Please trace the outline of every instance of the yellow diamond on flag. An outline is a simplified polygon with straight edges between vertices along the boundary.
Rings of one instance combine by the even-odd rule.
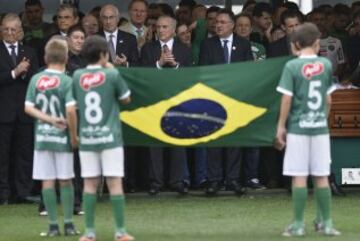
[[[121,120],[130,126],[146,134],[163,142],[175,145],[185,146],[208,142],[229,134],[240,128],[245,126],[262,115],[266,112],[266,108],[259,107],[236,100],[221,93],[201,83],[198,83],[190,88],[181,92],[175,96],[146,107],[141,107],[131,111],[124,111],[120,113]]]

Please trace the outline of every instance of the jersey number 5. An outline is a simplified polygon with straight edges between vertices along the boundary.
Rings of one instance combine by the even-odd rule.
[[[309,99],[307,103],[309,108],[314,111],[320,108],[322,104],[322,97],[320,92],[319,89],[321,86],[321,81],[319,80],[313,80],[315,81],[310,81],[309,90],[308,96],[310,100]]]

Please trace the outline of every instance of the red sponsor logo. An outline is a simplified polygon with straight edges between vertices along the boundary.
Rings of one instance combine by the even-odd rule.
[[[42,92],[46,91],[46,90],[58,88],[60,84],[60,78],[57,76],[41,76],[39,80],[37,81],[36,86],[37,89]]]
[[[323,63],[318,62],[311,64],[307,64],[303,66],[302,71],[303,76],[308,79],[310,79],[314,76],[318,75],[324,72],[324,67]]]
[[[105,81],[105,74],[102,72],[98,72],[96,73],[88,73],[81,75],[80,80],[80,85],[85,91],[89,91],[91,88],[96,87],[102,85]]]

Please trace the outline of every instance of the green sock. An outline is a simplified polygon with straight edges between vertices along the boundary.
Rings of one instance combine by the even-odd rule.
[[[292,196],[294,208],[294,224],[296,228],[302,227],[304,222],[304,212],[307,199],[307,188],[305,187],[300,188],[296,187],[293,187],[292,190]]]
[[[320,206],[318,195],[318,191],[316,187],[314,187],[314,197],[316,212],[316,216],[315,221],[318,223],[322,222],[323,220],[320,208],[321,204]]]
[[[60,194],[61,202],[63,207],[64,219],[64,223],[72,223],[73,221],[73,217],[74,199],[74,190],[72,185],[68,185],[70,186],[65,186],[60,188]]]
[[[51,224],[57,224],[57,203],[55,189],[53,188],[49,188],[47,189],[42,189],[42,192],[44,204],[46,209],[48,213],[48,217],[50,225]]]
[[[330,213],[331,207],[331,191],[329,187],[325,187],[323,188],[317,188],[317,200],[322,217],[325,223],[325,225],[330,225],[331,227],[331,217]]]
[[[85,229],[85,234],[94,233],[95,228],[94,224],[95,218],[95,207],[97,199],[97,198],[96,194],[86,193],[84,191],[83,196],[83,202],[85,214],[85,225],[86,231]]]
[[[123,233],[125,232],[124,223],[124,212],[125,200],[124,195],[111,195],[110,198],[111,203],[113,208],[114,220],[115,218],[116,232],[119,233]]]

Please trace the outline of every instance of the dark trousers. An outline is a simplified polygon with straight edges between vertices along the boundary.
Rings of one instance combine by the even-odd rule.
[[[135,188],[144,188],[144,183],[148,183],[147,176],[148,178],[148,170],[149,148],[141,146],[127,146],[124,148],[125,154],[125,175],[124,179],[125,189],[129,190]]]
[[[183,181],[186,158],[186,148],[176,147],[163,148],[161,147],[151,147],[150,150],[149,176],[151,186],[161,188],[164,184],[164,172],[165,166],[168,166],[168,170],[169,170],[168,174],[169,182],[170,186],[173,187],[177,184]]]
[[[197,187],[198,186],[203,183],[207,180],[207,151],[205,147],[198,147],[194,148],[187,148],[187,154],[188,160],[185,164],[184,177],[185,181],[189,184],[191,182],[193,186]],[[190,174],[190,173],[194,173],[192,178]],[[189,170],[193,168],[193,172]],[[188,166],[190,165],[188,164],[194,164],[192,165]]]
[[[0,199],[6,200],[10,198],[10,196],[15,198],[22,199],[26,198],[30,194],[32,187],[32,178],[33,156],[33,124],[29,124],[14,122],[15,123],[0,124]]]
[[[73,180],[74,190],[74,194],[75,196],[74,201],[74,205],[78,207],[80,207],[82,202],[83,183],[83,179],[81,177],[81,168],[79,155],[79,151],[78,149],[73,151],[74,165],[74,170],[75,176]]]
[[[286,182],[286,178],[284,178],[282,174],[283,158],[283,152],[278,152],[275,148],[271,147],[264,147],[260,148],[260,159],[264,166],[265,171],[265,175],[264,175],[266,183],[270,184],[270,186],[273,186],[277,187],[285,182]]]
[[[244,148],[243,158],[244,160],[244,173],[246,180],[250,180],[254,178],[258,178],[259,168],[259,155],[260,153],[259,148],[255,147],[248,147]]]
[[[242,149],[237,147],[231,147],[225,148],[217,147],[207,148],[208,164],[207,162],[208,168],[208,178],[209,182],[215,182],[213,181],[219,182],[224,179],[228,181],[234,180],[238,180],[240,175],[241,160],[242,154]]]

